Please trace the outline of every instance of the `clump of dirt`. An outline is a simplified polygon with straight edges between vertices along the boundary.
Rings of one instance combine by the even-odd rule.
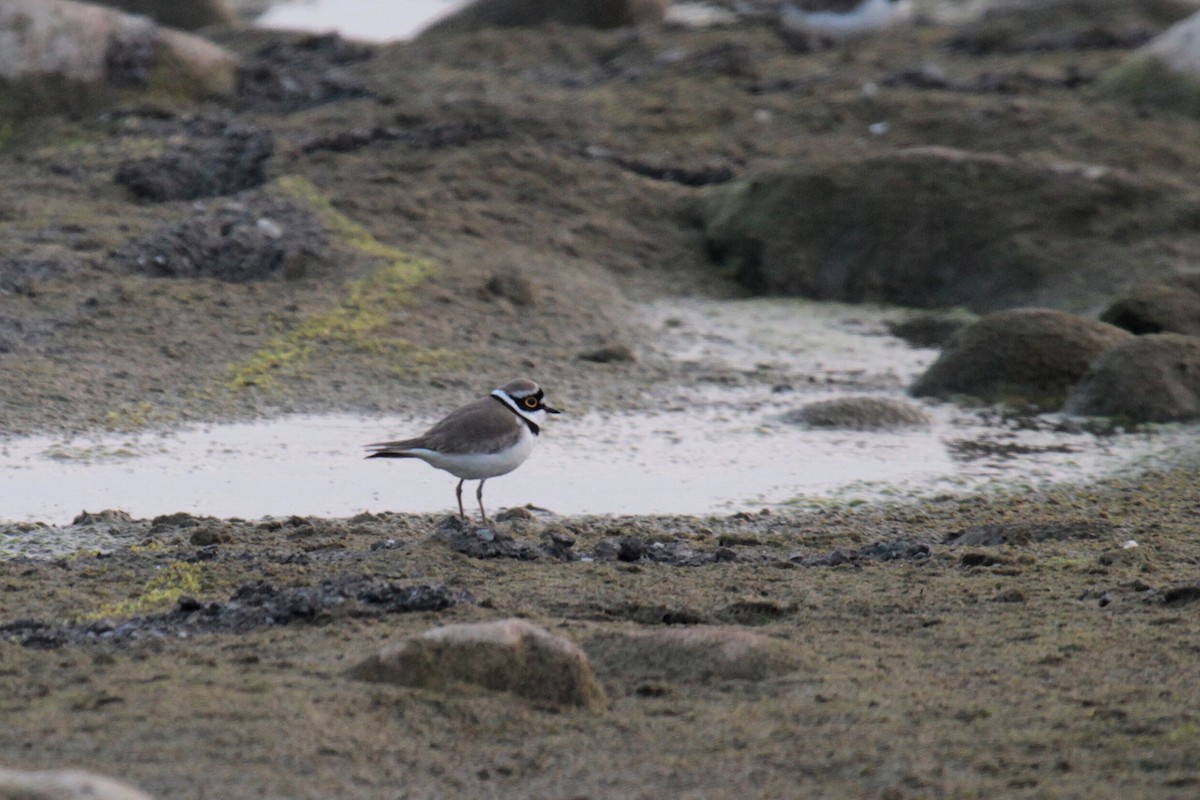
[[[1020,523],[992,524],[968,528],[947,537],[947,544],[955,546],[992,546],[1008,544],[1018,545],[1051,540],[1096,539],[1113,536],[1115,532],[1112,524],[1104,521],[1076,520],[1067,520],[1053,524],[1033,523]]]
[[[8,638],[27,648],[46,649],[100,642],[128,642],[142,639],[224,632],[243,634],[260,627],[283,626],[295,623],[329,624],[338,620],[368,618],[387,614],[442,611],[459,603],[472,603],[476,601],[466,590],[454,590],[442,585],[421,584],[402,586],[360,574],[333,576],[313,586],[278,587],[266,581],[243,584],[227,600],[202,602],[191,596],[180,597],[176,608],[168,612],[123,620],[103,619],[61,626],[37,620],[22,620],[0,625],[0,638]]]
[[[115,181],[129,189],[136,198],[156,202],[187,200],[231,194],[259,186],[266,181],[265,164],[273,152],[273,139],[269,132],[223,118],[197,116],[184,119],[180,133],[161,155],[123,162],[117,169]]]
[[[115,260],[130,271],[157,277],[186,278],[207,278],[231,282],[259,281],[280,277],[291,280],[300,280],[326,261],[330,249],[329,234],[312,211],[294,202],[261,191],[244,193],[233,199],[216,202],[177,222],[170,223],[130,242],[115,254]]]
[[[237,104],[245,110],[287,113],[347,99],[370,97],[374,94],[352,67],[374,57],[376,50],[368,46],[349,43],[336,34],[324,34],[271,41],[244,57],[238,73]]]

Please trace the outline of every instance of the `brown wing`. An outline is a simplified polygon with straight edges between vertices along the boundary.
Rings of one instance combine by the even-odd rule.
[[[515,414],[504,408],[490,396],[459,408],[449,414],[420,436],[412,439],[385,442],[368,445],[378,456],[403,456],[403,451],[419,448],[424,448],[443,453],[483,452],[488,453],[501,451],[515,443],[520,434],[520,425]]]

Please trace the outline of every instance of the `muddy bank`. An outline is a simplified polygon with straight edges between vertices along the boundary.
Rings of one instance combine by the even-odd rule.
[[[1022,45],[1020,20],[998,45],[989,29],[923,24],[841,49],[796,50],[758,15],[724,27],[599,31],[562,27],[433,35],[387,48],[250,30],[207,30],[206,34],[242,57],[236,92],[224,102],[182,108],[140,103],[73,118],[39,117],[7,130],[1,151],[0,356],[11,379],[0,386],[5,433],[61,429],[132,428],[291,411],[393,411],[528,372],[581,407],[614,407],[687,377],[657,353],[638,348],[644,333],[629,313],[629,301],[690,292],[730,296],[746,292],[713,257],[703,211],[707,198],[728,184],[788,163],[869,165],[905,148],[955,148],[1016,165],[1093,165],[1116,171],[1157,199],[1116,231],[1094,231],[1105,210],[1072,195],[1036,239],[1050,242],[1102,234],[1121,238],[1121,280],[1178,269],[1196,248],[1187,205],[1200,147],[1195,125],[1183,118],[1096,97],[1091,82],[1145,37],[1104,43],[1069,35],[1096,24],[1066,12],[1052,18],[1051,43]],[[1153,8],[1109,25],[1153,34],[1171,21]],[[1041,302],[1075,309],[1080,287],[1067,282],[1034,295]],[[225,264],[244,260],[249,268],[235,275]],[[637,360],[589,356],[633,352]]]
[[[1200,781],[1191,709],[1197,701],[1188,643],[1198,635],[1194,484],[1190,471],[1078,490],[800,515],[738,515],[720,518],[510,518],[485,533],[447,518],[382,514],[342,520],[299,518],[252,522],[176,515],[140,522],[109,513],[77,521],[120,528],[139,544],[57,561],[0,561],[0,686],[5,720],[0,753],[23,768],[79,765],[129,780],[160,797],[383,797],[402,784],[411,796],[665,796],[697,791],[709,796],[760,796],[802,794],[848,797],[982,794],[1186,797]],[[463,684],[439,692],[360,682],[347,669],[382,646],[439,624],[523,617],[583,646],[609,700],[603,711],[557,709]],[[645,657],[636,647],[641,632],[665,627],[705,631],[697,641],[724,641],[722,631],[754,632],[776,643],[770,669],[705,671],[703,647],[686,664]]]
[[[83,766],[135,783],[159,797],[712,796],[1193,796],[1200,781],[1195,731],[1196,471],[1179,469],[1080,487],[892,505],[717,517],[562,518],[519,513],[483,533],[438,516],[283,517],[275,520],[83,515],[73,527],[94,536],[93,549],[65,557],[0,560],[0,764],[26,769]],[[225,103],[181,109],[140,104],[72,118],[43,117],[3,131],[0,192],[0,433],[143,428],[292,411],[412,412],[530,373],[574,410],[687,402],[696,384],[773,386],[798,377],[747,361],[705,375],[648,347],[633,303],[684,292],[730,297],[744,292],[712,257],[703,227],[704,199],[715,187],[784,162],[835,163],[929,145],[998,154],[1015,162],[1101,164],[1187,194],[1200,162],[1200,134],[1191,120],[1098,99],[1088,87],[1144,35],[1069,16],[1049,31],[921,26],[842,49],[798,51],[759,20],[719,29],[481,31],[383,48],[249,31],[209,32],[245,59],[236,95]],[[347,670],[391,641],[443,624],[523,617],[582,646],[610,702],[601,712],[563,710],[463,685],[441,692],[359,682]],[[673,628],[760,634],[778,645],[783,666],[725,674],[637,656],[636,636]],[[1127,240],[1155,271],[1189,264],[1195,240],[1133,219]],[[62,532],[28,523],[0,534],[52,538]],[[1087,232],[1089,208],[1062,223]]]

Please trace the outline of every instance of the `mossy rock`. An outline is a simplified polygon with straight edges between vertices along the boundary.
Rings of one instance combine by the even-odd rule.
[[[1161,185],[1105,167],[1076,164],[1038,164],[994,154],[930,147],[823,165],[804,163],[767,171],[712,192],[703,215],[710,251],[740,283],[757,292],[852,302],[882,302],[924,308],[960,306],[981,313],[1025,304],[1083,311],[1105,301],[1135,274],[1162,269],[1145,256],[1147,239],[1185,234],[1197,201],[1182,189]]]
[[[1169,333],[1137,337],[1114,346],[1097,358],[1067,399],[1065,410],[1079,415],[1115,417],[1140,422],[1194,421],[1200,418],[1200,337]]]
[[[1133,337],[1128,332],[1104,323],[1049,309],[1015,309],[987,315],[954,336],[940,356],[911,387],[912,395],[940,397],[969,396],[988,402],[1031,403],[1046,409],[1058,409],[1073,385],[1081,379],[1094,359],[1110,347]]]
[[[1200,76],[1189,75],[1175,70],[1155,54],[1145,52],[1137,52],[1124,63],[1113,68],[1101,76],[1096,87],[1101,94],[1122,100],[1132,105],[1168,110],[1200,118]]]

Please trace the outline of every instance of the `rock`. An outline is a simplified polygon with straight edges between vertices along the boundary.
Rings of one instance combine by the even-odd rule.
[[[209,208],[201,208],[180,221],[169,223],[129,242],[114,252],[113,259],[131,272],[160,277],[185,278],[206,277],[234,283],[268,280],[276,278],[297,279],[309,274],[313,267],[322,263],[329,248],[329,237],[319,219],[308,209],[290,200],[276,197],[267,192],[248,192]]]
[[[189,538],[190,544],[202,547],[213,545],[227,544],[234,540],[230,527],[225,525],[215,525],[213,526],[201,527],[193,531]]]
[[[929,427],[932,423],[932,417],[919,407],[899,399],[884,397],[856,396],[817,401],[786,413],[781,418],[783,422],[818,428],[829,428],[864,431],[877,430],[892,430],[917,427]]]
[[[1200,419],[1200,337],[1168,333],[1141,336],[1116,344],[1097,358],[1067,399],[1064,410],[1077,415],[1121,417],[1140,422],[1188,421]]]
[[[375,96],[354,65],[370,60],[376,56],[377,49],[364,44],[346,41],[334,32],[294,38],[273,39],[256,51],[245,56],[243,69],[239,70],[237,104],[241,109],[265,112],[289,113],[342,100]]]
[[[189,0],[183,3],[176,0],[95,0],[98,4],[112,7],[128,13],[147,16],[164,26],[184,30],[192,30],[218,24],[233,25],[238,22],[238,16],[226,0]]]
[[[1177,333],[1195,336],[1200,335],[1200,275],[1188,275],[1135,285],[1124,293],[1101,314],[1101,320],[1139,335],[1151,333]]]
[[[521,619],[505,619],[491,622],[450,625],[433,629],[384,648],[351,669],[351,675],[359,679],[439,690],[445,690],[451,682],[471,683],[493,690],[510,692],[540,703],[600,710],[606,707],[606,698],[595,678],[588,658],[577,645]]]
[[[769,170],[713,190],[703,213],[710,252],[745,286],[757,292],[853,302],[882,302],[924,308],[960,306],[979,313],[1028,304],[1082,311],[1110,298],[1117,287],[1129,283],[1131,263],[1143,264],[1147,279],[1166,269],[1145,259],[1143,238],[1160,240],[1176,230],[1182,240],[1193,201],[1185,189],[1156,185],[1136,176],[1097,165],[1029,162],[991,153],[970,152],[942,147],[926,147],[826,164],[806,162]]]
[[[1051,541],[1092,540],[1111,538],[1114,534],[1114,525],[1106,520],[1096,519],[1080,519],[1051,522],[1020,521],[972,526],[948,535],[945,541],[947,545],[958,547],[994,547],[1002,545],[1013,545],[1020,546],[1038,542]]]
[[[1128,332],[1104,323],[1049,309],[1015,309],[987,315],[955,336],[925,373],[917,379],[910,391],[915,396],[949,397],[956,395],[969,395],[984,401],[1029,402],[1050,410],[1060,407],[1072,386],[1083,376],[1092,360],[1109,347],[1133,337]]]
[[[477,0],[465,8],[431,26],[425,33],[472,30],[487,27],[519,27],[555,23],[606,29],[663,22],[669,0]]]
[[[0,800],[154,800],[151,796],[131,786],[97,774],[81,770],[64,770],[24,772],[0,768]]]
[[[537,297],[534,285],[526,276],[515,270],[495,272],[483,287],[488,296],[508,300],[514,307],[525,308],[535,306],[537,301]]]
[[[269,132],[219,119],[195,118],[187,122],[182,136],[175,138],[161,155],[126,161],[118,167],[114,180],[129,189],[136,198],[158,202],[195,199],[231,194],[259,186],[266,181],[266,163],[273,151],[273,140]]]
[[[596,636],[585,647],[597,663],[603,663],[608,671],[633,675],[639,679],[657,679],[689,683],[700,683],[729,680],[759,681],[795,669],[795,657],[784,642],[759,634],[733,628],[697,626],[693,627],[673,627],[632,634],[608,634]]]
[[[224,49],[196,37],[159,27],[145,17],[129,15],[94,5],[63,0],[6,0],[0,7],[0,117],[67,112],[148,96],[158,100],[190,99],[229,94],[234,90],[237,59]]]
[[[603,364],[612,363],[628,363],[636,361],[636,356],[628,346],[620,343],[613,343],[591,350],[582,352],[577,356],[580,360]]]
[[[95,512],[81,511],[72,521],[71,525],[83,525],[109,523],[128,523],[132,521],[132,517],[129,513],[122,510],[110,509],[106,509],[99,512]]]
[[[1200,11],[1177,23],[1135,51],[1125,61],[1101,76],[1097,86],[1101,92],[1137,105],[1176,110],[1194,116],[1200,116]]]

